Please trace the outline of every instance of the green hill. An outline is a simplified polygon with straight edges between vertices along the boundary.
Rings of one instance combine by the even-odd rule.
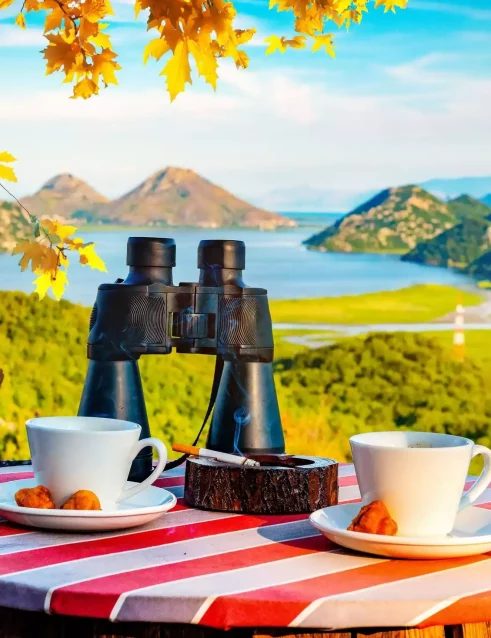
[[[470,218],[465,220],[428,241],[419,243],[415,248],[400,259],[406,261],[438,266],[443,266],[464,269],[486,252],[491,250],[491,223],[482,219]]]
[[[352,252],[387,252],[404,253],[415,247],[418,242],[426,241],[443,231],[453,226],[458,220],[456,214],[444,203],[420,187],[411,185],[383,191],[320,233],[304,241],[309,248],[325,251]]]
[[[465,219],[478,219],[478,220],[486,218],[491,214],[491,208],[481,201],[465,194],[447,202],[447,205],[450,210],[460,222]]]
[[[330,347],[295,355],[280,346],[275,367],[278,395],[289,452],[332,456],[341,460],[349,458],[348,439],[354,432],[402,427],[451,432],[471,436],[488,446],[491,417],[491,401],[487,371],[482,365],[468,361],[460,364],[452,359],[451,351],[420,335],[381,333],[362,338],[345,339]],[[35,415],[67,415],[76,414],[87,363],[85,354],[89,309],[63,301],[57,303],[49,299],[39,302],[36,297],[18,293],[0,292],[0,368],[4,377],[0,385],[0,458],[28,458],[28,450],[24,425],[26,420]],[[191,442],[205,412],[212,381],[213,357],[173,355],[141,357],[141,369],[152,433],[169,445],[174,441]]]
[[[328,435],[340,450],[340,459],[349,455],[348,438],[358,432],[404,428],[463,435],[489,446],[491,439],[491,397],[487,390],[488,374],[482,366],[471,361],[461,363],[454,360],[450,350],[442,347],[437,341],[416,333],[376,333],[363,338],[346,339],[332,346],[298,355],[277,375],[283,404],[287,406],[288,422],[294,424],[298,418],[302,421],[308,413],[312,415],[311,429],[305,432],[305,449],[311,444],[323,443]]]
[[[0,253],[5,252],[11,252],[17,242],[23,239],[32,232],[32,227],[21,208],[9,202],[0,202]]]

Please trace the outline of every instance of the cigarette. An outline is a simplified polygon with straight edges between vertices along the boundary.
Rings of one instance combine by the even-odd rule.
[[[173,451],[200,457],[209,458],[226,463],[242,466],[260,466],[259,462],[245,457],[221,452],[204,448],[201,448],[189,445],[177,443],[172,444]]]

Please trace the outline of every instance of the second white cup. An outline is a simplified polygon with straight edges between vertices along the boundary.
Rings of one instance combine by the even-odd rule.
[[[364,505],[378,499],[383,502],[398,526],[398,536],[416,537],[435,536],[445,536],[452,530],[457,512],[472,504],[484,492],[491,480],[491,450],[462,437],[437,433],[396,431],[392,432],[373,432],[356,435],[350,439],[350,443],[359,487]],[[463,493],[470,462],[476,455],[483,455],[485,464],[483,472],[467,493]]]

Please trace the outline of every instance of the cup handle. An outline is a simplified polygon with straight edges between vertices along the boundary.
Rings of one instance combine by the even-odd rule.
[[[479,477],[468,491],[462,496],[459,507],[459,512],[474,503],[478,497],[482,494],[491,482],[491,450],[484,446],[478,445],[474,445],[471,459],[478,455],[482,455],[484,459],[484,467]]]
[[[157,438],[152,437],[137,441],[132,452],[133,458],[144,448],[150,446],[154,447],[157,451],[159,456],[159,459],[156,467],[150,476],[140,483],[131,488],[124,490],[117,502],[121,502],[138,494],[156,481],[164,470],[167,460],[167,450],[165,445]]]

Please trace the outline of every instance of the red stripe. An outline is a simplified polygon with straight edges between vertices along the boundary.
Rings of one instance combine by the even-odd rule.
[[[20,472],[18,473],[10,473],[0,474],[0,483],[7,483],[13,481],[19,480],[30,479],[34,478],[34,474],[31,472]]]
[[[345,487],[357,485],[357,480],[355,475],[351,475],[353,476],[349,476],[339,477],[338,480],[339,487]]]
[[[311,537],[288,541],[288,543],[274,543],[259,547],[239,550],[177,563],[160,565],[154,567],[103,577],[54,590],[50,604],[50,611],[54,613],[78,616],[89,616],[99,618],[109,618],[112,610],[122,594],[144,587],[205,575],[231,571],[238,569],[311,554],[326,549],[327,541],[322,536],[316,535]]]
[[[185,540],[193,539],[231,532],[279,524],[304,519],[306,515],[293,515],[289,516],[236,516],[193,524],[125,535],[117,537],[111,537],[58,546],[49,547],[18,552],[10,555],[3,556],[0,565],[0,576],[28,569],[33,569],[70,561],[157,546],[165,545]]]
[[[486,592],[464,597],[450,605],[446,608],[430,617],[421,623],[418,627],[425,627],[437,625],[449,625],[453,624],[457,625],[481,622],[489,622],[491,603],[491,590]]]
[[[2,522],[0,525],[0,537],[4,537],[24,534],[28,533],[32,533],[32,531],[21,527],[17,527],[14,523]]]
[[[320,598],[354,591],[382,584],[394,582],[471,564],[488,559],[487,555],[459,559],[432,561],[408,561],[394,560],[326,575],[289,584],[265,588],[243,593],[219,597],[215,600],[201,619],[200,624],[226,629],[241,626],[264,626],[267,618],[267,626],[286,627],[305,609],[313,602]]]
[[[165,477],[157,479],[154,485],[157,487],[165,488],[184,485],[185,480],[184,476],[180,477]]]

